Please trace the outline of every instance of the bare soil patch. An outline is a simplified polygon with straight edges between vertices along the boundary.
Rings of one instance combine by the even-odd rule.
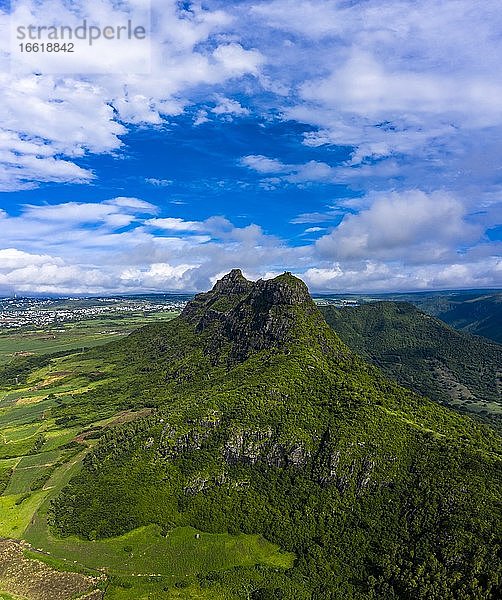
[[[0,588],[11,594],[34,600],[66,600],[84,596],[95,600],[99,600],[103,597],[102,592],[96,589],[99,578],[76,573],[58,571],[40,561],[27,558],[24,554],[24,550],[31,548],[27,543],[6,539],[0,539]]]

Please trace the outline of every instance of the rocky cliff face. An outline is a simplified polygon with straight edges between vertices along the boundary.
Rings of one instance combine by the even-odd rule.
[[[304,283],[289,273],[284,274],[271,280],[252,282],[245,279],[240,270],[235,269],[218,281],[211,291],[196,296],[184,309],[182,317],[194,325],[199,333],[206,331],[212,332],[208,350],[212,355],[217,356],[225,344],[230,342],[232,346],[229,357],[230,363],[238,362],[246,359],[250,353],[273,347],[282,348],[290,339],[290,334],[295,322],[295,306],[311,312],[317,310]]]
[[[186,306],[182,313],[182,317],[193,323],[198,323],[203,315],[208,311],[213,311],[217,313],[224,312],[232,307],[250,291],[254,284],[250,281],[244,278],[240,269],[234,269],[226,275],[214,285],[213,289],[207,292],[198,294]]]

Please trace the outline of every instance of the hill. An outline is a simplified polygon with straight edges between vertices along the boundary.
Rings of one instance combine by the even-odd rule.
[[[493,293],[456,293],[448,294],[442,302],[423,302],[418,304],[419,308],[436,316],[453,327],[469,333],[489,338],[502,344],[502,292]]]
[[[456,291],[422,292],[393,294],[385,294],[380,297],[371,298],[363,296],[358,297],[363,302],[379,300],[385,301],[410,302],[424,312],[440,319],[452,327],[459,330],[476,335],[483,336],[502,344],[502,292],[498,290],[458,290]]]
[[[320,308],[328,323],[351,349],[368,359],[401,384],[433,399],[456,408],[500,421],[502,414],[502,346],[479,337],[456,331],[439,320],[419,310],[410,303],[388,301],[363,304],[357,307],[339,308],[324,306]]]
[[[55,418],[82,424],[119,407],[154,407],[151,415],[106,432],[85,457],[82,469],[53,501],[49,517],[56,534],[98,541],[155,523],[168,538],[173,528],[190,526],[210,534],[260,534],[295,556],[294,564],[243,566],[198,575],[196,581],[187,581],[187,597],[323,599],[435,598],[444,600],[499,597],[502,572],[500,559],[501,501],[500,437],[491,429],[398,386],[352,352],[327,325],[301,281],[288,274],[269,281],[248,282],[239,271],[231,271],[209,293],[197,295],[176,320],[146,327],[125,339],[87,353],[88,360],[113,362],[114,380],[62,402],[54,410]]]
[[[355,304],[364,304],[382,301],[391,302],[407,302],[412,304],[422,311],[438,318],[454,328],[475,335],[482,336],[502,344],[502,290],[463,290],[447,291],[407,292],[403,293],[365,294],[333,294],[317,296],[317,300],[323,305],[327,304],[340,305],[348,301]]]

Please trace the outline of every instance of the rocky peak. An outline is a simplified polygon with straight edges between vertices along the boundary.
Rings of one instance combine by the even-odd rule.
[[[251,304],[264,306],[285,305],[291,306],[296,304],[311,303],[312,301],[307,287],[304,282],[290,274],[292,273],[287,272],[275,278],[266,281],[260,280],[254,284],[253,288],[250,295]]]
[[[239,269],[234,269],[217,282],[211,291],[196,296],[184,309],[182,317],[194,324],[199,332],[211,330],[210,352],[216,357],[219,353],[219,348],[231,341],[232,347],[229,358],[233,362],[245,359],[251,352],[273,347],[279,347],[288,342],[297,317],[292,307],[302,306],[311,312],[316,310],[305,283],[287,272],[273,279],[253,282],[247,280]]]
[[[233,269],[221,279],[217,281],[212,290],[213,294],[241,294],[247,292],[253,287],[253,283],[244,277],[240,269]]]

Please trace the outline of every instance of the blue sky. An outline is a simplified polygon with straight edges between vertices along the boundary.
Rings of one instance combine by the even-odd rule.
[[[469,0],[253,1],[201,2],[78,0],[20,0],[1,10],[0,25],[4,45],[13,22],[48,23],[46,15],[58,15],[60,22],[73,23],[84,15],[111,23],[120,16],[151,14],[149,72],[131,74],[124,68],[138,53],[136,46],[110,56],[109,72],[94,73],[103,63],[104,52],[89,54],[74,65],[75,72],[52,72],[45,63],[33,68],[19,61],[10,46],[2,47],[0,123],[0,293],[103,293],[205,289],[230,268],[241,267],[250,278],[269,277],[288,269],[303,278],[313,291],[381,291],[497,287],[502,284],[501,238],[502,156],[502,6],[494,0],[474,4]]]

